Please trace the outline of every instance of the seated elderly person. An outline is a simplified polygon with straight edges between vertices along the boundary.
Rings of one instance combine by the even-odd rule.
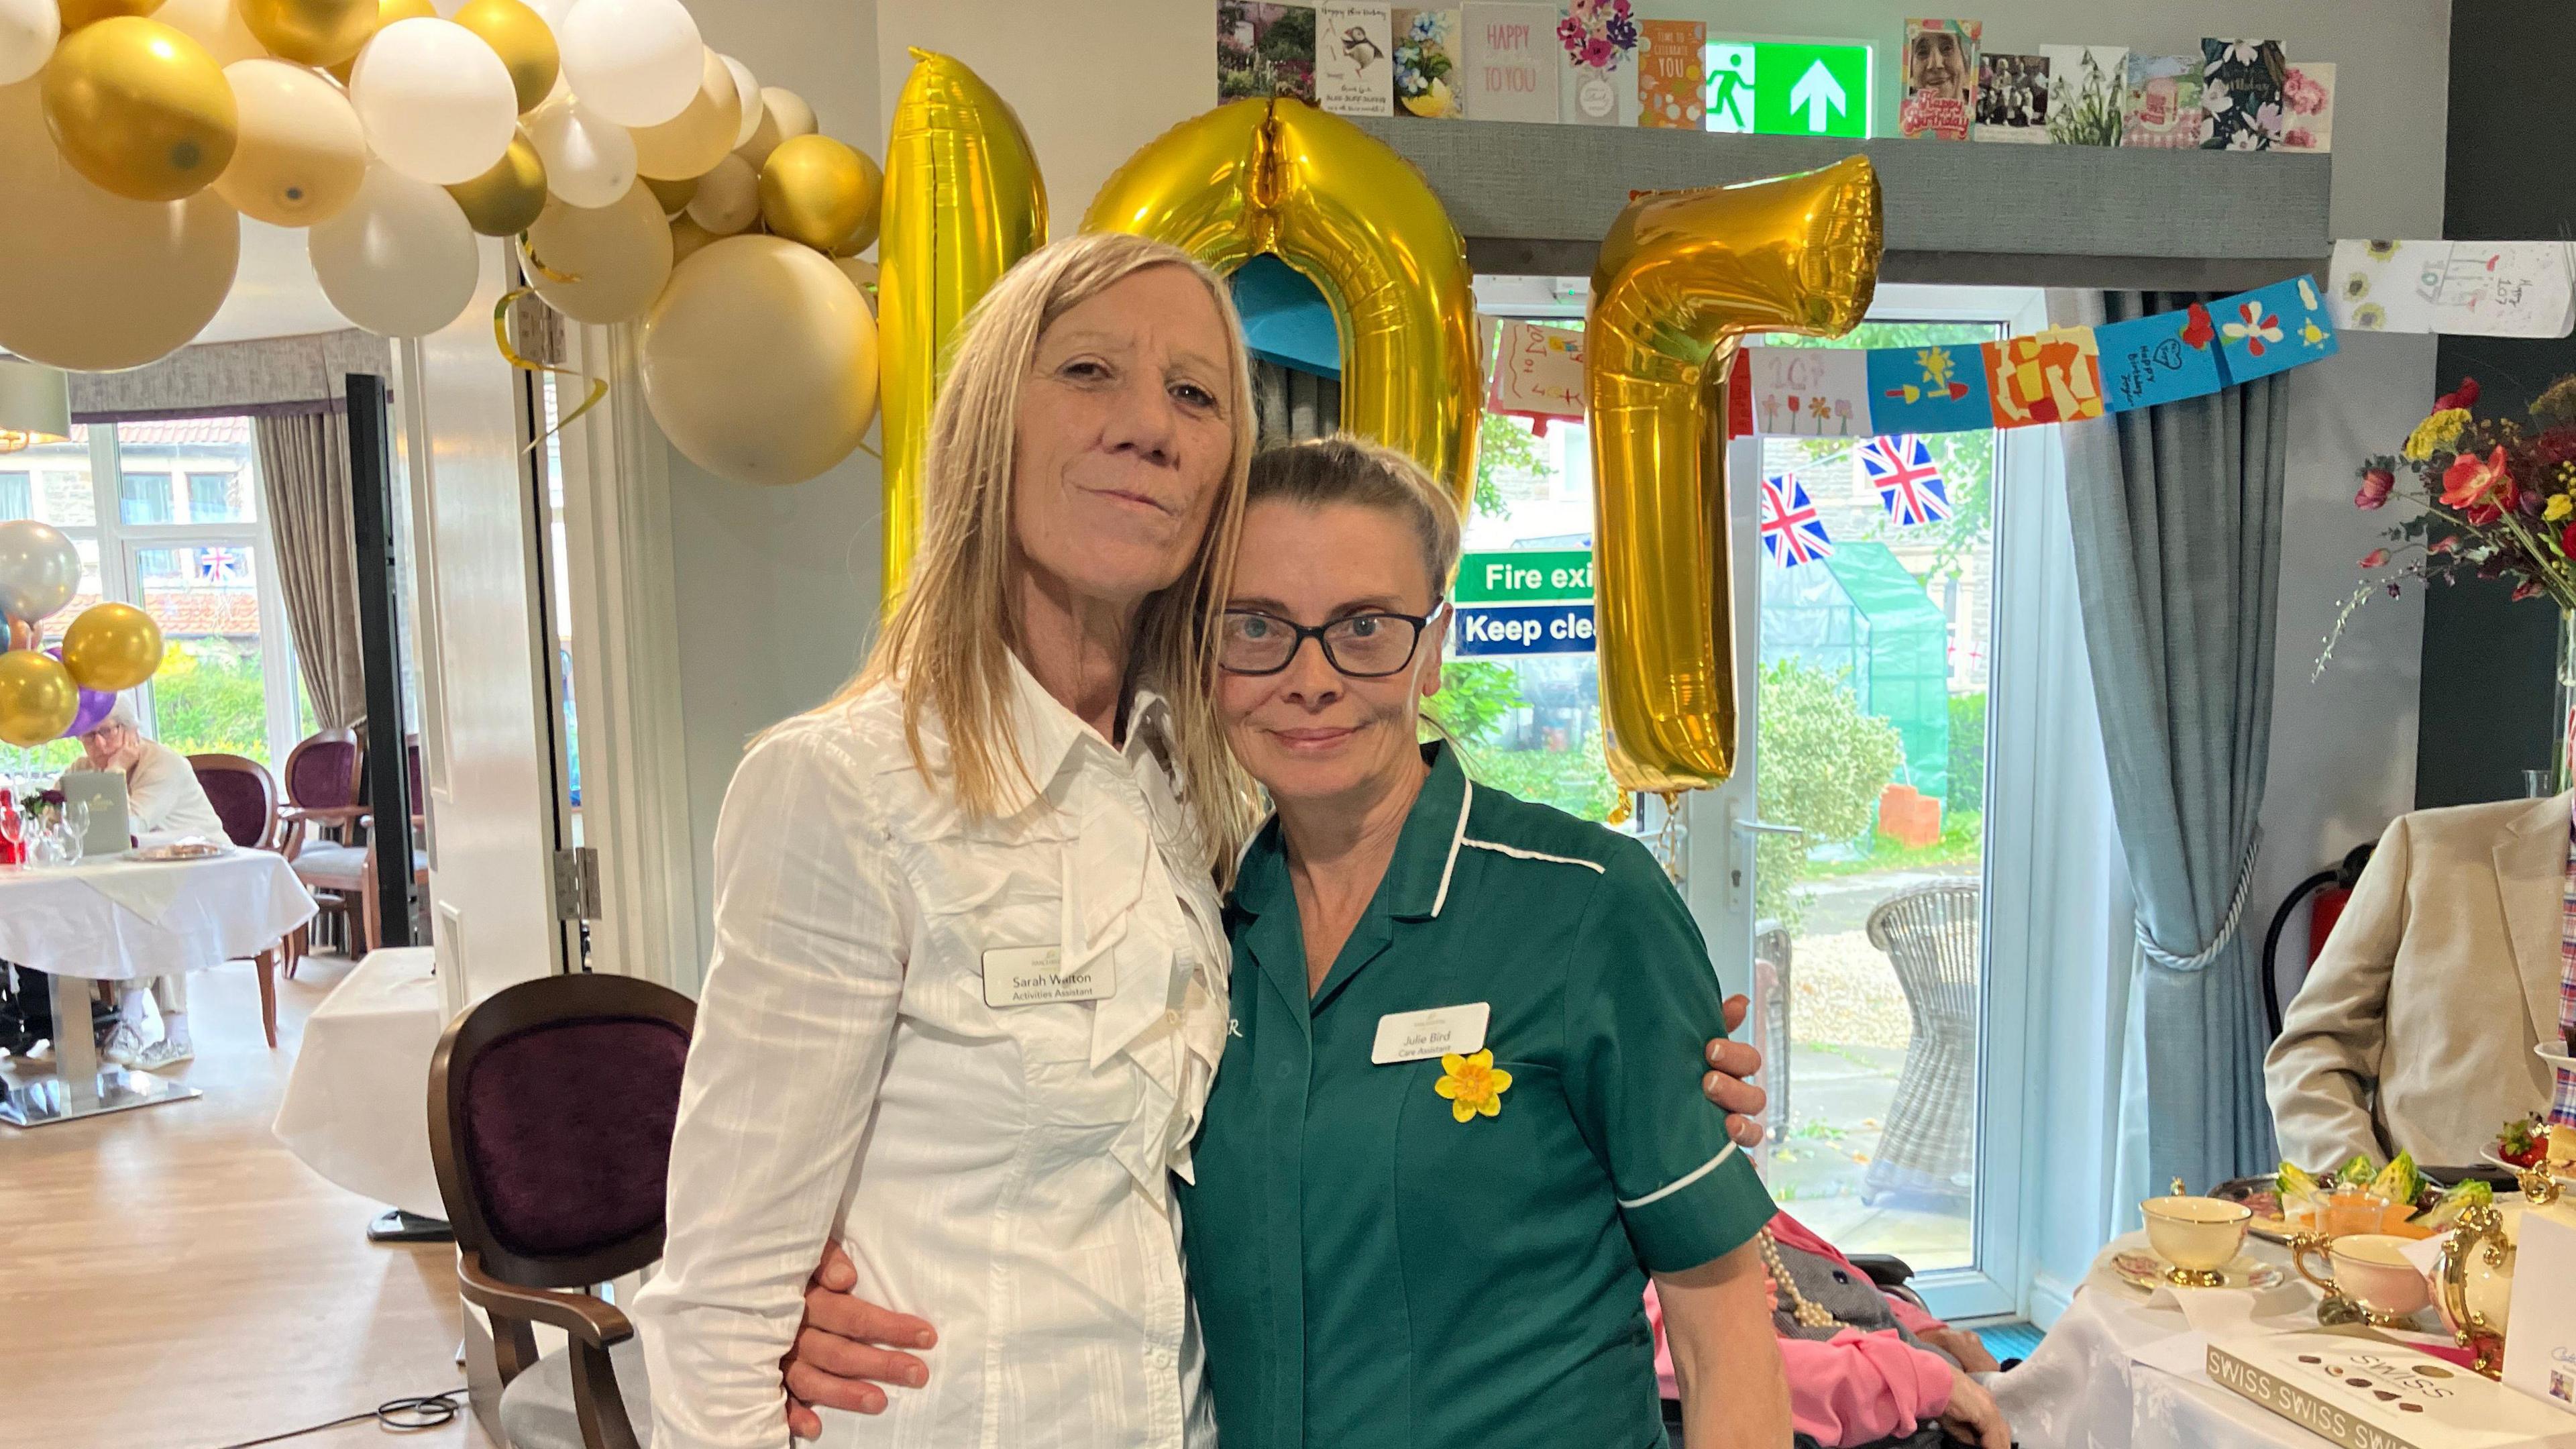
[[[2401,816],[2388,827],[2286,1017],[2266,1060],[2267,1093],[2283,1157],[2313,1170],[2363,1154],[2381,1162],[2403,1149],[2425,1164],[2474,1164],[2506,1120],[2553,1108],[2553,1076],[2531,1049],[2562,1040],[2562,982],[2576,981],[2576,839],[2571,833],[2571,795],[2427,810]],[[2576,1120],[2576,1092],[2560,1091],[2568,1120]]]
[[[85,756],[77,771],[120,771],[126,778],[129,828],[138,844],[153,845],[194,838],[220,842],[226,838],[222,823],[187,757],[141,734],[129,697],[119,697],[107,716],[80,740]],[[102,1059],[120,1066],[165,1067],[192,1059],[193,1047],[187,1019],[184,976],[174,974],[124,985],[120,990],[118,1019],[99,1044]],[[147,1046],[142,1039],[147,990],[163,1019],[163,1037]]]

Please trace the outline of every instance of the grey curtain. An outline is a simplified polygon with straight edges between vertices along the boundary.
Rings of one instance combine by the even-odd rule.
[[[301,675],[318,723],[325,728],[348,726],[364,714],[365,700],[357,605],[348,434],[345,411],[332,411],[298,415],[258,417],[254,423],[263,488],[276,546],[278,576]]]
[[[1256,357],[1251,370],[1258,417],[1258,439],[1260,446],[1324,436],[1340,427],[1340,382]]]
[[[2244,922],[2269,750],[2286,439],[2287,377],[2277,375],[2210,395],[2066,427],[2069,507],[2082,610],[2115,812],[2135,897],[2149,1133],[2148,1164],[2155,1191],[2178,1175],[2195,1191],[2274,1164],[2275,1153],[2259,1065],[2266,1041],[2259,987],[2259,951]],[[2208,299],[2196,294],[2110,293],[2100,297],[2100,321],[2126,320]]]

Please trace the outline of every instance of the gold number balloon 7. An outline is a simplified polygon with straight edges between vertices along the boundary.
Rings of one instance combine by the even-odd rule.
[[[1410,456],[1452,488],[1463,510],[1472,493],[1478,415],[1483,395],[1471,279],[1462,241],[1429,184],[1401,156],[1348,121],[1294,100],[1247,99],[1228,103],[1179,125],[1138,151],[1104,184],[1084,217],[1083,230],[1131,232],[1169,242],[1223,272],[1261,253],[1275,253],[1317,284],[1331,306],[1342,344],[1342,425]]]
[[[1727,377],[1743,336],[1767,331],[1840,336],[1861,320],[1873,295],[1882,246],[1881,191],[1868,160],[1857,156],[1818,171],[1724,188],[1644,194],[1624,209],[1601,244],[1584,340],[1596,513],[1599,660],[1609,765],[1620,788],[1665,793],[1714,786],[1733,773],[1737,741],[1733,591],[1727,536]]]

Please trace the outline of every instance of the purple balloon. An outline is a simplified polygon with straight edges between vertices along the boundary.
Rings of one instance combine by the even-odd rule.
[[[115,700],[113,693],[80,687],[78,708],[74,719],[61,738],[76,738],[97,728],[113,707]],[[60,661],[63,655],[59,646],[46,650],[48,655]]]

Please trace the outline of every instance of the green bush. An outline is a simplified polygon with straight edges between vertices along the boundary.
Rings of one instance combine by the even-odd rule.
[[[1444,664],[1442,689],[1425,704],[1425,720],[1438,722],[1462,754],[1462,762],[1473,779],[1534,802],[1547,804],[1589,820],[1606,821],[1622,796],[1611,782],[1598,730],[1590,732],[1579,747],[1562,750],[1505,750],[1493,742],[1507,714],[1525,705],[1516,671],[1510,665],[1472,660]]]
[[[1811,847],[1857,840],[1870,830],[1879,793],[1890,783],[1903,756],[1900,735],[1891,723],[1865,713],[1842,674],[1825,672],[1791,656],[1764,664],[1760,679],[1757,800],[1761,820],[1803,828],[1805,836],[1762,834],[1756,847],[1756,918],[1777,919],[1794,933],[1800,920],[1794,889],[1803,874]]]
[[[1949,729],[1948,794],[1945,801],[1945,816],[1965,812],[1982,812],[1986,765],[1987,694],[1982,692],[1949,696]]]
[[[256,653],[222,638],[174,640],[152,685],[159,741],[180,753],[222,752],[239,754],[265,761],[267,754],[264,682]]]

